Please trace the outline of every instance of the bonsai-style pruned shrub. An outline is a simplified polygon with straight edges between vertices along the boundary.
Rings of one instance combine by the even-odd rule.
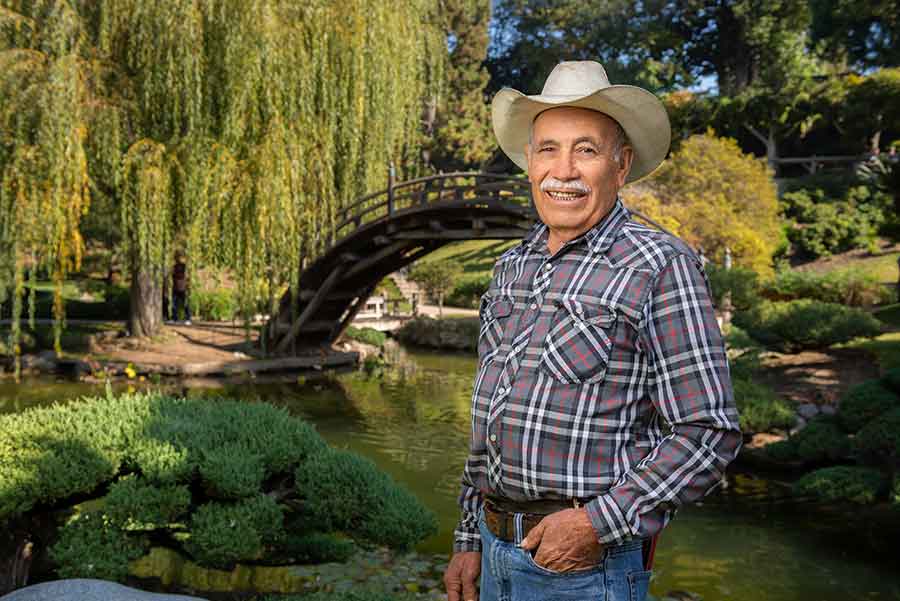
[[[850,388],[843,396],[840,401],[838,415],[842,425],[849,432],[856,432],[872,420],[892,409],[900,406],[900,397],[886,387],[878,380],[870,380]]]
[[[117,398],[110,396],[0,416],[0,529],[31,512],[56,512],[93,498],[103,502],[80,505],[60,528],[48,551],[61,577],[88,577],[122,580],[127,573],[129,561],[145,554],[150,541],[181,549],[202,565],[226,569],[238,562],[344,561],[354,549],[353,541],[405,549],[437,530],[434,515],[369,461],[345,451],[333,451],[308,423],[272,405],[219,399],[186,399],[155,395],[129,395]]]
[[[900,394],[900,368],[897,367],[886,370],[881,378],[881,381],[884,386],[896,394]]]
[[[793,352],[810,349],[820,349],[860,337],[874,337],[882,332],[882,323],[864,310],[831,303],[803,299],[786,302],[762,302],[747,311],[735,313],[734,323],[767,347],[781,352]]]
[[[366,344],[382,348],[387,340],[387,335],[383,332],[367,327],[359,328],[351,326],[345,330],[343,335],[347,338]]]
[[[764,432],[791,427],[795,420],[795,413],[788,403],[776,396],[774,392],[766,386],[754,382],[748,379],[736,378],[733,382],[735,401],[739,412],[741,430],[745,432]]]
[[[837,461],[848,458],[851,453],[852,447],[849,437],[838,427],[834,420],[827,417],[817,417],[812,420],[801,430],[789,439],[770,444],[765,447],[765,451],[772,459],[782,462],[788,462],[799,461],[805,464],[818,464]]]
[[[900,406],[897,406],[874,419],[860,429],[855,438],[856,445],[865,458],[869,458],[871,463],[880,462],[890,463],[900,457]]]
[[[803,496],[812,496],[824,501],[849,501],[862,504],[875,502],[884,488],[885,478],[879,470],[866,467],[836,466],[816,470],[803,476],[793,486],[794,493]]]

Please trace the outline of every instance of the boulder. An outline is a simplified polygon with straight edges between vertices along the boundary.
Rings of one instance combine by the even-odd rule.
[[[128,587],[117,583],[94,579],[68,579],[41,583],[22,588],[0,597],[0,601],[155,601],[207,601],[197,597],[167,594],[151,593]]]

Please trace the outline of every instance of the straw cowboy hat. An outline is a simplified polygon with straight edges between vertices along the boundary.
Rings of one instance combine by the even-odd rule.
[[[527,172],[526,146],[533,121],[542,112],[551,108],[566,106],[586,108],[606,114],[621,125],[634,152],[634,158],[627,182],[635,181],[650,173],[664,160],[669,148],[671,133],[668,116],[660,100],[652,93],[639,87],[627,85],[611,85],[602,64],[594,61],[573,61],[559,63],[548,76],[541,94],[529,96],[510,88],[504,88],[494,96],[492,104],[492,117],[494,132],[503,151],[517,165]]]

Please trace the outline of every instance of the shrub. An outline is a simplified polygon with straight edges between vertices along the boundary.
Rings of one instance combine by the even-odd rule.
[[[838,416],[845,429],[850,432],[856,432],[872,420],[894,408],[900,406],[900,398],[890,390],[884,387],[880,381],[870,380],[850,388],[841,398]]]
[[[793,487],[795,494],[802,495],[812,495],[824,501],[849,501],[862,504],[874,502],[884,487],[884,477],[878,470],[864,467],[834,466],[817,470],[805,475],[796,482]]]
[[[882,384],[891,391],[896,394],[900,394],[900,368],[895,367],[885,371],[881,379]]]
[[[190,292],[190,300],[193,311],[200,317],[214,321],[230,321],[239,316],[240,307],[235,292],[229,289],[217,289],[213,290],[199,290]]]
[[[806,298],[825,302],[836,303],[852,306],[865,306],[888,303],[893,300],[893,291],[881,283],[875,275],[863,273],[853,270],[834,271],[824,274],[791,270],[780,271],[773,279],[764,283],[760,289],[761,295],[769,300],[788,301]]]
[[[762,432],[771,431],[777,428],[783,429],[792,426],[795,420],[794,410],[784,401],[776,396],[772,390],[766,386],[755,383],[747,379],[734,379],[733,384],[735,400],[740,416],[740,427],[745,432]]]
[[[705,268],[710,284],[711,292],[715,306],[721,308],[726,293],[730,293],[732,307],[739,311],[747,310],[759,303],[759,286],[758,275],[753,271],[749,269],[738,267],[727,269],[709,263]]]
[[[763,302],[748,311],[735,313],[734,323],[746,331],[755,339],[770,348],[786,352],[792,352],[807,349],[821,349],[836,343],[846,342],[858,337],[874,337],[882,332],[881,322],[863,310],[830,303],[804,299],[786,302]]]
[[[480,327],[480,322],[478,318],[458,318],[438,320],[423,316],[407,321],[396,333],[397,339],[404,343],[425,347],[458,350],[476,351]]]
[[[361,541],[407,548],[435,530],[435,517],[412,496],[375,468],[374,464],[346,452],[332,452],[310,425],[272,405],[216,399],[179,399],[155,395],[131,395],[96,399],[0,416],[0,526],[26,512],[61,508],[86,498],[102,500],[99,510],[79,516],[63,526],[50,552],[62,575],[122,579],[129,560],[144,550],[144,536],[185,549],[204,565],[222,567],[237,561],[284,557],[283,546],[297,556],[344,556],[347,544],[322,542],[340,522],[317,519],[321,506],[355,507],[348,534]],[[329,488],[329,482],[294,487],[291,479],[295,472],[319,474],[343,484]],[[285,516],[308,527],[289,530],[284,527]]]
[[[860,430],[855,438],[857,448],[862,452],[864,456],[875,461],[893,458],[900,458],[900,406],[897,406],[871,421]]]
[[[487,291],[491,281],[491,275],[486,274],[478,277],[465,279],[457,284],[448,295],[446,301],[446,305],[473,309],[477,309],[479,305],[480,299]]]
[[[774,459],[781,461],[799,461],[809,464],[816,464],[841,460],[849,456],[851,449],[850,440],[832,419],[821,417],[817,417],[809,422],[806,427],[802,429],[789,439],[771,444],[765,447],[767,454]]]
[[[385,333],[368,327],[362,328],[358,328],[351,326],[345,330],[344,335],[348,338],[366,344],[372,345],[380,348],[383,347],[387,337]]]
[[[292,562],[303,563],[345,562],[355,551],[355,546],[352,541],[317,532],[307,534],[303,534],[290,538],[281,548],[282,553],[286,556],[291,558]]]

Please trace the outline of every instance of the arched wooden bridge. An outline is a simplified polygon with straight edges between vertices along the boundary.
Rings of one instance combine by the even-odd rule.
[[[270,320],[264,333],[267,352],[271,354],[294,354],[297,348],[322,345],[334,341],[347,326],[384,277],[452,241],[475,239],[518,239],[528,232],[536,217],[527,180],[506,175],[482,173],[452,173],[426,177],[389,185],[387,189],[366,196],[339,210],[336,227],[330,234],[331,246],[301,273],[296,298],[292,304],[290,292],[281,299],[278,311]]]

